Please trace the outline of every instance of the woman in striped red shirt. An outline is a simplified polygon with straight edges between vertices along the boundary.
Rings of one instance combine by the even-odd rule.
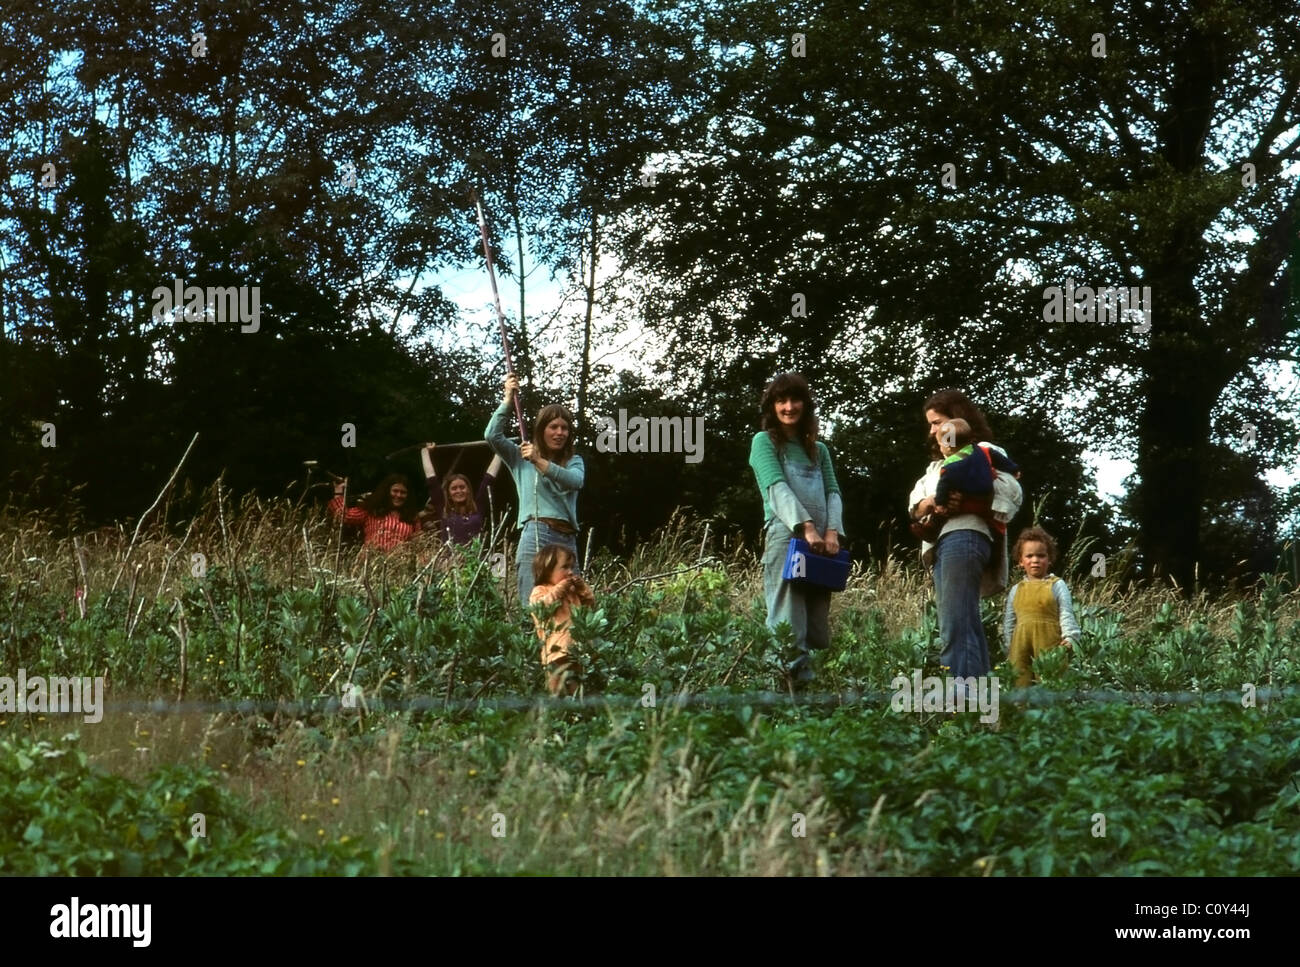
[[[412,538],[419,529],[418,510],[409,499],[409,484],[406,477],[400,474],[392,474],[384,479],[359,506],[348,508],[344,507],[344,491],[346,480],[335,483],[335,496],[328,506],[331,513],[337,520],[341,516],[344,526],[359,526],[363,530],[365,546],[383,550],[389,550]]]

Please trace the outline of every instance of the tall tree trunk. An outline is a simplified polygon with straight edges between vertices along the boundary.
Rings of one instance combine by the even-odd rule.
[[[1200,526],[1207,487],[1206,442],[1210,437],[1210,414],[1230,375],[1218,378],[1223,359],[1214,359],[1214,340],[1205,337],[1212,320],[1207,320],[1194,284],[1206,225],[1196,212],[1161,239],[1156,257],[1141,280],[1150,283],[1153,301],[1151,329],[1145,363],[1144,408],[1140,415],[1137,465],[1141,480],[1136,500],[1140,539],[1149,570],[1178,583],[1184,594],[1192,593],[1200,547]],[[1175,171],[1189,173],[1203,167],[1206,137],[1211,125],[1216,77],[1221,76],[1216,40],[1192,28],[1183,43],[1184,60],[1177,66],[1170,105],[1161,119],[1157,134],[1160,156]]]
[[[1213,396],[1190,385],[1190,374],[1176,372],[1177,365],[1195,365],[1190,357],[1154,368],[1147,382],[1146,405],[1140,421],[1137,469],[1142,481],[1135,500],[1137,521],[1148,568],[1162,578],[1173,579],[1187,594],[1193,590],[1206,485],[1205,440],[1208,436]]]
[[[1139,419],[1137,467],[1141,480],[1135,501],[1137,520],[1148,567],[1158,571],[1160,577],[1174,580],[1185,593],[1192,593],[1200,549],[1200,532],[1209,471],[1205,443],[1210,437],[1212,410],[1232,375],[1223,358],[1217,358],[1203,330],[1214,322],[1206,321],[1195,289],[1194,238],[1199,238],[1199,229],[1189,228],[1175,234],[1167,246],[1165,264],[1150,276],[1153,300],[1150,342],[1145,363],[1144,407]]]

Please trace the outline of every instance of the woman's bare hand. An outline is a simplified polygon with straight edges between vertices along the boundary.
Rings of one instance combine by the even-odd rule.
[[[814,524],[805,524],[803,531],[803,538],[813,552],[820,555],[825,553],[825,539],[817,530]]]

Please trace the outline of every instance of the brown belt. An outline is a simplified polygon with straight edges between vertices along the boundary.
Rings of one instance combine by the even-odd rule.
[[[558,519],[542,517],[535,517],[534,519],[564,534],[569,535],[576,534],[576,530],[566,521]]]

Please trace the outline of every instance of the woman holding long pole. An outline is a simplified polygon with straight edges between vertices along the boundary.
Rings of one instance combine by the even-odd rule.
[[[542,548],[555,543],[570,549],[576,562],[578,522],[575,502],[585,480],[585,464],[582,457],[574,452],[573,414],[561,404],[550,404],[542,409],[534,425],[534,443],[516,444],[505,436],[509,414],[519,389],[517,377],[512,372],[506,376],[504,398],[484,432],[490,448],[506,465],[515,483],[519,503],[518,518],[521,528],[516,561],[518,572],[518,590],[521,606],[527,609],[533,585],[533,559]]]
[[[504,314],[495,277],[486,222],[481,204],[473,194],[507,368],[504,400],[490,420],[484,435],[495,454],[505,462],[515,483],[519,502],[518,519],[521,529],[516,559],[520,605],[527,610],[533,585],[533,559],[543,547],[556,544],[568,547],[578,562],[576,497],[585,480],[585,463],[574,451],[574,414],[558,403],[545,406],[539,414],[532,435],[537,444],[531,443],[509,345]],[[518,446],[506,437],[508,415],[512,405],[518,421],[521,442]]]

